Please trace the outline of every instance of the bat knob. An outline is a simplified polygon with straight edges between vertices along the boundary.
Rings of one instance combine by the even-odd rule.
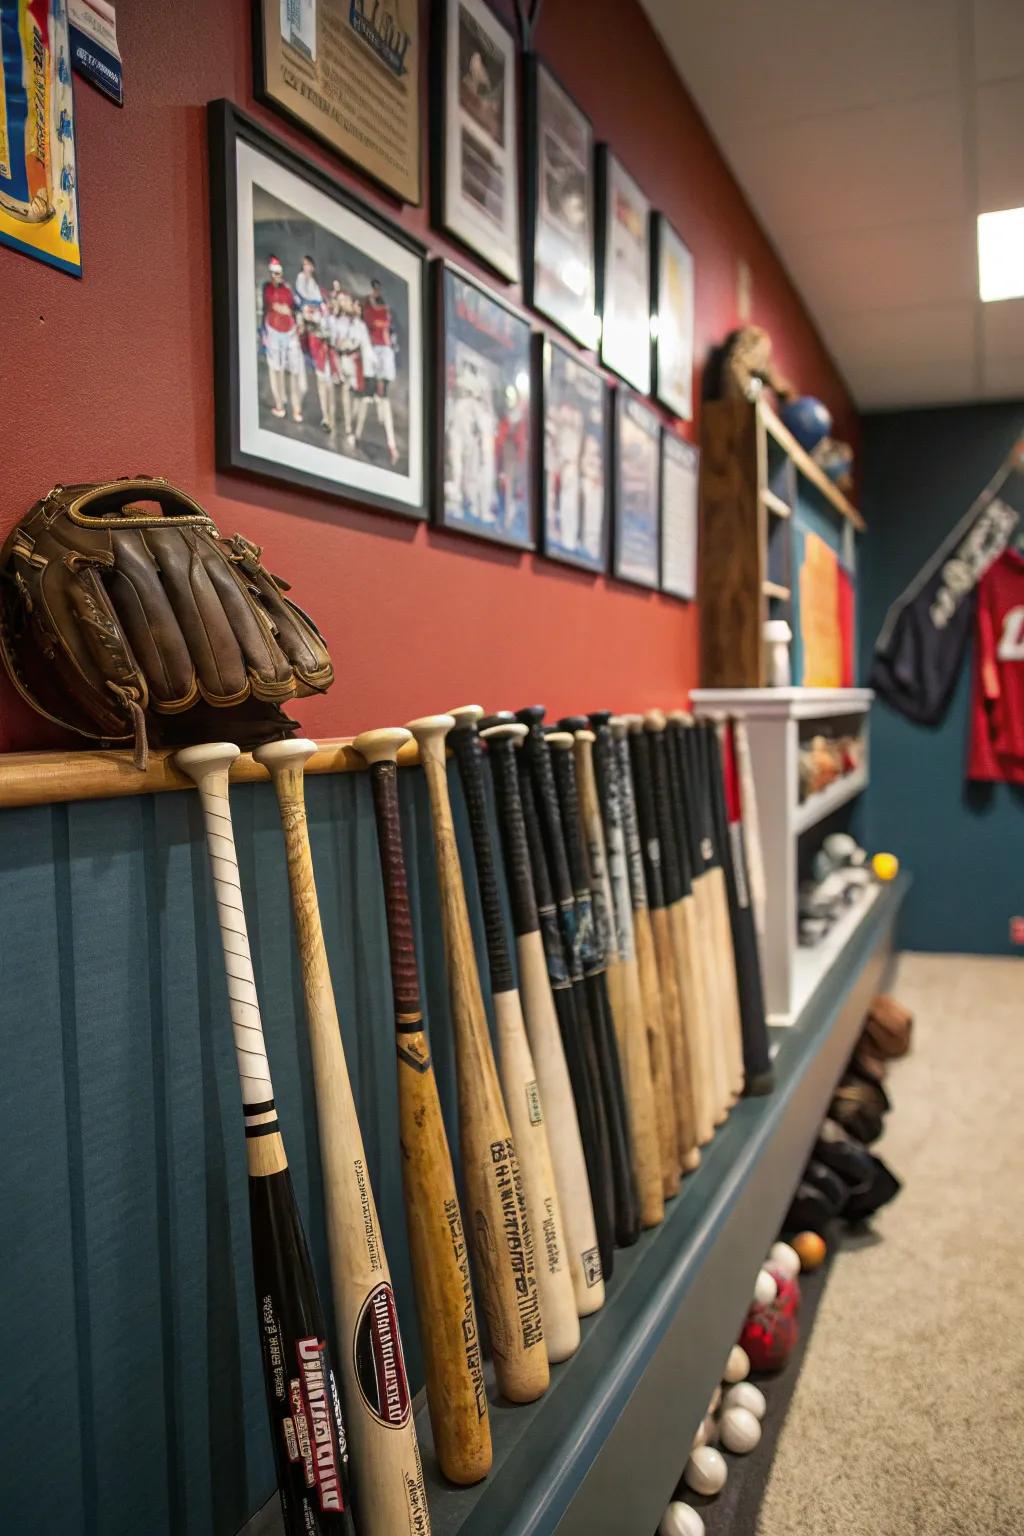
[[[591,726],[596,730],[611,723],[612,717],[612,712],[608,710],[590,711],[589,718]]]
[[[642,731],[644,727],[644,718],[641,714],[635,713],[631,713],[621,717],[627,728],[630,733],[638,733]]]
[[[645,728],[650,732],[659,732],[664,731],[666,724],[666,718],[663,712],[659,709],[652,709],[647,711],[643,718]]]
[[[617,740],[621,739],[627,735],[629,730],[628,717],[620,715],[614,715],[609,718],[608,722],[612,731],[613,737]]]
[[[252,758],[267,769],[272,778],[279,772],[286,769],[301,768],[317,750],[316,744],[307,738],[287,738],[263,744],[252,751]]]
[[[240,755],[240,749],[236,744],[225,742],[201,744],[185,748],[174,755],[174,762],[176,767],[197,784],[213,774],[228,770]]]
[[[560,750],[572,750],[574,743],[574,737],[570,732],[560,731],[553,731],[547,735],[546,739],[551,747]]]
[[[588,729],[589,723],[588,718],[584,715],[569,715],[561,718],[559,722],[559,729],[567,732],[574,733]]]
[[[487,741],[511,741],[517,746],[528,733],[528,728],[523,724],[510,718],[481,728],[480,733],[481,738]],[[497,720],[497,716],[487,717],[492,720]]]
[[[545,707],[540,705],[533,705],[524,707],[515,712],[515,719],[531,728],[540,725],[546,712]]]
[[[479,723],[485,712],[482,706],[473,704],[453,708],[448,712],[455,722],[455,726],[462,729],[478,727]]]
[[[368,730],[355,737],[351,746],[371,765],[380,762],[395,762],[400,748],[412,739],[411,732],[403,727],[392,727]]]
[[[497,711],[484,717],[479,723],[479,728],[481,732],[497,727],[515,723],[515,717],[512,711]]]
[[[419,718],[407,722],[407,728],[421,745],[443,741],[455,724],[451,714],[438,714]]]

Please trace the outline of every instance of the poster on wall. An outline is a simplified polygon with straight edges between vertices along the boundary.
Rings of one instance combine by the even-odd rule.
[[[217,442],[218,464],[328,491],[375,508],[425,516],[426,454],[423,359],[425,263],[421,246],[365,207],[225,101],[209,106],[213,232]]]
[[[436,26],[434,85],[435,141],[433,162],[436,179],[435,199],[439,224],[513,283],[520,279],[518,215],[518,157],[514,37],[482,0],[445,0],[435,8]]]
[[[614,516],[613,575],[622,580],[653,588],[659,585],[660,522],[659,510],[660,446],[661,427],[657,415],[636,397],[621,389],[616,394],[615,509]]]
[[[661,590],[684,600],[695,600],[697,593],[697,547],[698,527],[699,449],[668,431],[663,431],[661,465]]]
[[[601,323],[600,360],[644,395],[650,391],[651,374],[649,225],[650,205],[643,192],[606,145],[600,150],[600,251],[598,268]]]
[[[694,261],[691,253],[664,215],[656,214],[653,221],[653,244],[652,267],[654,284],[652,328],[653,346],[654,394],[663,405],[683,420],[692,421],[695,311]]]
[[[527,143],[527,301],[585,347],[597,347],[598,321],[595,309],[595,280],[593,234],[593,132],[590,122],[549,69],[533,55],[525,60]]]
[[[837,554],[818,534],[805,530],[803,537],[803,558],[799,571],[799,608],[803,662],[802,687],[836,688],[843,685],[843,654],[840,618],[839,570]]]
[[[0,242],[77,277],[81,275],[81,264],[71,65],[66,15],[62,0],[0,0]]]
[[[557,343],[538,336],[537,345],[541,360],[540,427],[537,437],[540,460],[541,550],[547,557],[597,573],[607,569],[610,472],[609,390],[602,375]]]
[[[530,362],[531,332],[529,321],[449,264],[437,261],[434,270],[437,291],[440,385],[438,395],[438,490],[435,515],[442,526],[524,549],[533,549],[531,502]]]
[[[256,0],[255,94],[260,101],[293,119],[390,191],[411,204],[420,202],[419,0]]]

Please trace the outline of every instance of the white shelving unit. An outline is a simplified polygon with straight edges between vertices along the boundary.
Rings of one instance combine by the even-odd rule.
[[[774,1026],[794,1023],[817,985],[835,961],[873,903],[878,891],[870,887],[864,898],[841,917],[817,947],[804,949],[797,945],[797,896],[798,840],[807,831],[864,790],[869,780],[868,716],[874,695],[870,689],[700,689],[691,694],[694,711],[703,717],[725,714],[745,719],[756,786],[766,887],[764,968],[768,1022]],[[833,721],[845,716],[860,718],[856,728],[863,742],[863,758],[858,768],[802,802],[799,798],[799,747],[802,722]]]

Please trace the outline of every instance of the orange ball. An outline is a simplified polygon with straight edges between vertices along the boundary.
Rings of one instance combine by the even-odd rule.
[[[791,1241],[791,1245],[800,1258],[802,1270],[809,1271],[818,1268],[824,1261],[827,1251],[826,1245],[822,1237],[815,1232],[805,1231],[794,1237]]]

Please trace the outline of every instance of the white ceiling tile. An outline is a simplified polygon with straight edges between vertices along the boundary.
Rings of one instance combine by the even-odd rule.
[[[909,359],[870,369],[850,370],[849,375],[859,407],[863,409],[891,409],[929,404],[960,404],[977,397],[977,388],[973,364],[955,360],[941,365],[933,363],[925,367]]]
[[[998,359],[1024,358],[1024,298],[983,304],[980,305],[984,354],[987,361]]]
[[[973,361],[976,347],[973,303],[936,307],[924,306],[895,311],[871,310],[836,315],[822,314],[820,321],[827,344],[846,368],[869,367],[890,360],[901,365],[907,362],[926,366]]]
[[[1024,354],[1014,358],[990,358],[986,360],[983,370],[983,388],[985,397],[1003,399],[1020,399],[1024,402]]]
[[[792,275],[810,308],[816,313],[854,311],[867,307],[890,310],[911,305],[940,305],[973,299],[977,290],[976,242],[973,223],[961,220],[860,230],[791,240],[787,247]]]
[[[824,232],[877,227],[889,224],[954,219],[965,214],[963,156],[956,101],[952,96],[936,95],[869,109],[846,112],[804,123],[723,130],[720,138],[740,181],[778,242],[787,229]]]
[[[1024,78],[981,86],[977,92],[976,117],[978,184],[978,212],[1024,206]]]
[[[1024,4],[1019,0],[974,0],[974,37],[975,73],[977,81],[992,81],[1024,73]]]

